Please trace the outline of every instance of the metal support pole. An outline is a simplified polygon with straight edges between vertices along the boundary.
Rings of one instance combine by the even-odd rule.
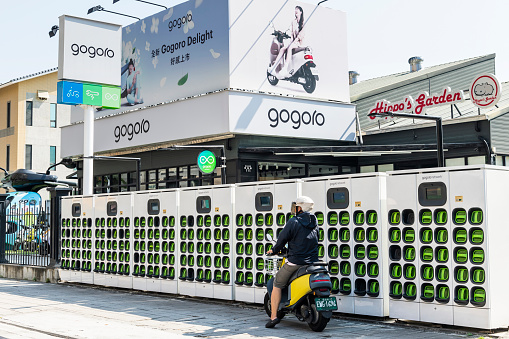
[[[224,147],[222,147],[220,152],[221,160],[221,176],[222,184],[226,184],[226,160]]]
[[[436,125],[437,145],[437,159],[438,167],[444,167],[445,165],[444,149],[443,142],[443,133],[442,120],[441,118],[436,120]]]
[[[136,190],[139,191],[140,191],[140,181],[141,163],[141,159],[137,159],[136,162],[136,178],[137,176],[136,185]]]
[[[94,154],[94,107],[88,105],[84,107],[84,140],[83,181],[83,195],[89,195],[93,194],[93,184],[94,162],[93,156]]]
[[[68,188],[57,187],[47,188],[50,193],[51,202],[50,207],[50,260],[49,267],[59,267],[61,259],[61,251],[60,253],[61,245],[61,201],[62,197],[71,195],[72,189]]]
[[[8,262],[5,257],[6,245],[6,222],[7,218],[6,211],[6,207],[5,200],[7,196],[7,194],[0,194],[0,263],[8,263]]]

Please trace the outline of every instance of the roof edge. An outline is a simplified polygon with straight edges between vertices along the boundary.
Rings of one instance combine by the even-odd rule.
[[[354,102],[392,89],[410,84],[416,82],[427,79],[436,75],[451,71],[468,66],[491,59],[495,59],[497,53],[493,53],[482,56],[466,59],[460,63],[452,64],[456,62],[452,62],[450,66],[425,73],[415,76],[410,79],[404,80],[397,82],[381,87],[353,96],[351,96],[350,101]],[[373,79],[369,79],[365,81],[372,80]],[[434,67],[439,65],[435,65]],[[399,73],[395,73],[394,75]]]

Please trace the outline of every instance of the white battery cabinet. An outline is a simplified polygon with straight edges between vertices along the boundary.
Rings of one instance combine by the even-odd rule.
[[[243,184],[237,184],[235,188],[235,222],[234,227],[235,273],[234,288],[235,300],[253,303],[262,303],[266,292],[266,283],[271,277],[270,273],[265,270],[264,260],[266,252],[272,248],[273,243],[266,240],[266,235],[270,234],[275,240],[291,215],[291,204],[300,194],[300,180],[282,180],[281,181],[249,183]]]
[[[502,167],[483,165],[395,172],[390,172],[388,195],[389,240],[391,244],[389,251],[391,277],[390,282],[390,316],[400,318],[443,324],[489,329],[507,327],[509,323],[506,312],[509,296],[505,288],[507,278],[505,254],[509,230],[504,226],[507,218],[505,197],[509,187],[509,171]],[[416,227],[408,220],[404,221],[404,210],[411,210],[415,200]],[[399,262],[409,265],[416,262],[415,275],[405,276],[406,267],[395,268]],[[416,242],[412,250],[411,234],[405,243],[405,229],[414,229]],[[412,278],[415,284],[410,294],[404,285],[410,286]],[[401,243],[400,256],[394,247]],[[415,294],[416,299],[409,298]]]
[[[160,221],[158,241],[160,260],[160,276],[161,292],[174,294],[178,294],[178,243],[178,236],[177,217],[178,219],[179,193],[177,189],[161,191],[159,199],[161,220]]]
[[[355,298],[353,291],[352,282],[354,278],[351,261],[353,240],[352,241],[351,215],[352,213],[350,195],[351,189],[351,182],[350,177],[320,177],[322,178],[304,179],[302,183],[302,195],[308,196],[315,202],[314,211],[320,224],[321,222],[319,217],[323,216],[324,222],[319,227],[323,229],[324,239],[320,239],[320,244],[325,250],[325,256],[323,259],[329,264],[329,268],[332,284],[332,295],[336,297],[338,306],[337,312],[355,314],[355,309],[354,302]]]
[[[383,173],[376,173],[351,178],[352,223],[352,237],[353,241],[352,256],[352,270],[355,276],[352,282],[353,292],[356,297],[354,301],[355,314],[383,317],[389,315],[388,284],[388,255],[387,251],[388,243],[387,238],[383,235],[387,233],[386,208],[386,181],[387,175]]]
[[[131,193],[120,193],[116,194],[99,195],[95,196],[94,221],[94,231],[95,235],[94,244],[94,257],[95,261],[94,270],[94,284],[99,285],[132,289],[131,262],[131,229],[132,207],[133,205]]]
[[[94,196],[62,197],[61,238],[61,269],[59,270],[60,278],[65,281],[92,284],[94,283],[93,271],[94,263],[93,251],[94,235],[93,228],[94,206]]]
[[[171,245],[168,241],[170,236],[170,225],[173,217],[173,224],[177,210],[175,193],[159,191],[146,191],[133,194],[133,251],[132,255],[133,265],[133,289],[157,292],[162,292],[163,282],[172,277],[169,274],[169,267],[172,267],[171,262],[171,253],[169,250]]]
[[[418,220],[416,216],[417,202],[417,187],[415,174],[402,174],[393,174],[387,178],[387,212],[386,217],[388,225],[388,233],[383,235],[388,237],[388,250],[389,272],[388,276],[389,286],[389,317],[418,321],[420,320],[419,304],[420,300],[420,266],[416,253],[420,253]]]
[[[507,270],[507,252],[509,236],[507,205],[507,192],[509,192],[509,172],[506,168],[493,166],[469,166],[462,168],[454,168],[448,171],[450,187],[449,200],[450,198],[452,231],[451,237],[452,257],[454,268],[451,274],[452,285],[451,296],[454,306],[454,325],[488,329],[503,328],[508,327],[507,307],[509,300],[507,289],[509,274]]]
[[[332,293],[336,296],[338,304],[338,312],[382,317],[387,316],[389,311],[387,278],[388,272],[387,249],[387,241],[384,235],[387,229],[387,222],[383,217],[386,213],[385,197],[386,193],[386,175],[377,173],[343,176],[322,177],[302,180],[302,195],[311,197],[315,203],[314,213],[317,217],[320,229],[319,256],[328,262],[333,288]]]
[[[233,283],[232,224],[234,205],[234,185],[224,185],[223,186],[205,187],[182,189],[180,193],[179,234],[179,294],[229,300],[233,300]]]

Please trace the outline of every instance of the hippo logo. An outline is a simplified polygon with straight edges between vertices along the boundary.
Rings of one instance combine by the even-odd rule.
[[[485,83],[480,83],[476,85],[475,84],[474,91],[475,95],[478,96],[482,96],[493,95],[494,90],[494,86],[487,82]]]
[[[501,87],[500,83],[496,77],[492,74],[485,74],[477,77],[473,82],[470,88],[470,93],[471,101],[476,107],[485,109],[493,106],[497,104],[500,99],[501,95]]]

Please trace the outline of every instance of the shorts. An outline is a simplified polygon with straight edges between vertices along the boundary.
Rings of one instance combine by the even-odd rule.
[[[288,265],[288,263],[285,263],[279,270],[276,275],[274,281],[274,286],[282,289],[287,286],[289,280],[293,273],[303,266],[304,265]]]

